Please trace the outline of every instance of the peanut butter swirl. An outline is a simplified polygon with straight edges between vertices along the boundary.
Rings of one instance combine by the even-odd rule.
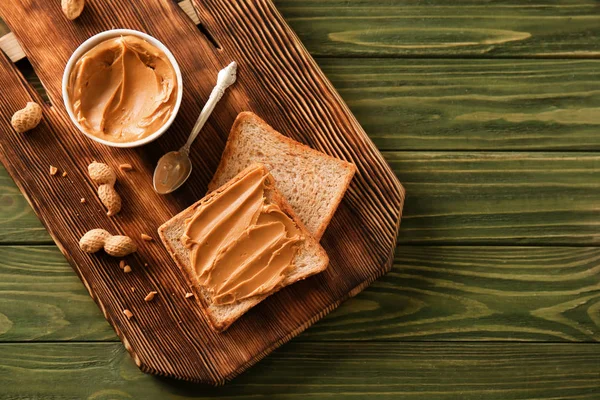
[[[75,117],[87,133],[111,142],[132,142],[148,136],[157,131],[169,118],[175,106],[177,97],[177,80],[175,70],[165,53],[143,39],[133,36],[122,36],[103,41],[84,54],[76,63],[70,74],[67,90]]]
[[[208,289],[215,304],[228,304],[251,297],[271,292],[278,286],[293,267],[293,263],[301,238],[301,232],[293,221],[276,204],[266,204],[265,190],[271,183],[269,176],[261,167],[252,170],[226,189],[221,191],[204,203],[200,205],[193,216],[186,221],[186,227],[182,240],[183,244],[190,249],[190,261],[199,284]]]

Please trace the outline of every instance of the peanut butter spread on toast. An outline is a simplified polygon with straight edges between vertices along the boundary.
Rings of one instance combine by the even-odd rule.
[[[191,266],[199,284],[208,289],[215,304],[228,304],[255,296],[270,293],[279,286],[285,277],[293,267],[299,243],[303,240],[301,233],[295,222],[274,203],[267,204],[264,191],[272,185],[272,178],[262,167],[257,167],[223,190],[219,190],[205,202],[201,203],[193,216],[186,221],[185,231],[182,237],[182,242],[190,251]]]

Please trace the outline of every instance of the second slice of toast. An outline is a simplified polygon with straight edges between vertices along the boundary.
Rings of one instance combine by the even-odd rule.
[[[213,327],[216,331],[223,331],[246,312],[267,297],[281,288],[325,270],[328,265],[328,256],[315,238],[310,234],[283,197],[275,188],[275,184],[273,178],[262,164],[253,164],[244,170],[220,188],[216,190],[172,218],[159,227],[158,234],[170,254],[180,269],[184,274],[188,283],[192,287]],[[302,233],[303,239],[293,261],[294,267],[285,277],[279,286],[269,293],[255,296],[230,304],[219,305],[214,303],[208,290],[198,283],[196,276],[191,264],[189,249],[183,245],[181,239],[185,231],[186,220],[194,215],[198,207],[212,197],[224,190],[257,168],[261,169],[263,174],[267,175],[267,186],[264,191],[267,204],[276,204],[287,216],[291,218]]]
[[[209,185],[209,191],[215,190],[252,163],[261,163],[267,166],[277,183],[277,187],[310,232],[319,240],[322,236],[344,195],[356,171],[355,165],[320,152],[287,137],[276,131],[258,116],[250,112],[242,112],[237,117],[231,129],[228,140],[219,165],[213,179]]]

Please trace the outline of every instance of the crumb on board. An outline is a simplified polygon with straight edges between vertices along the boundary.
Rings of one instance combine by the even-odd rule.
[[[150,236],[144,233],[141,234],[141,239],[145,241],[153,241],[153,238]]]
[[[67,175],[67,171],[63,171],[62,176],[62,177],[66,177]]]
[[[130,273],[132,270],[130,266],[129,265],[125,265],[123,271],[126,273]]]
[[[49,172],[51,176],[53,176],[57,174],[58,170],[58,168],[54,166],[50,165]]]
[[[126,264],[125,265],[125,260],[120,260],[119,265],[120,268],[123,269],[124,269],[124,268]]]
[[[128,172],[132,170],[133,170],[133,168],[131,164],[127,163],[124,163],[119,165],[119,169],[123,172]]]
[[[134,316],[132,312],[130,310],[126,309],[125,310],[124,308],[123,313],[129,320]]]
[[[86,199],[82,197],[80,200],[80,203],[86,203]]]
[[[134,288],[136,287],[131,287],[132,294],[133,293],[134,293],[136,289]]]
[[[190,292],[186,292],[188,293],[185,293],[185,297],[186,299],[190,298],[194,296],[194,294]]]
[[[148,293],[144,299],[147,302],[149,302],[153,300],[155,296],[158,292],[156,291],[152,291]]]

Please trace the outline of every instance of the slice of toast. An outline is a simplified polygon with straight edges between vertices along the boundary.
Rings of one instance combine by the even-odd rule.
[[[304,239],[301,243],[294,260],[294,268],[284,279],[279,286],[269,293],[248,298],[232,304],[220,305],[214,304],[207,289],[198,284],[195,273],[192,269],[188,248],[184,246],[180,240],[185,230],[185,221],[194,215],[196,208],[219,192],[227,188],[258,167],[266,176],[270,172],[261,164],[253,164],[241,172],[223,186],[178,214],[158,228],[158,234],[170,254],[185,276],[188,283],[192,287],[212,325],[215,330],[220,332],[226,329],[247,311],[270,295],[283,287],[325,270],[329,262],[327,254],[314,237],[310,234],[286,201],[275,187],[274,180],[270,174],[267,178],[268,185],[265,189],[265,197],[268,204],[275,204],[287,215],[293,220],[300,230]]]
[[[208,188],[210,192],[219,187],[250,165],[257,162],[265,165],[275,179],[278,189],[314,237],[320,240],[344,195],[356,170],[355,165],[322,153],[282,135],[253,113],[243,112],[238,115],[231,129],[227,143],[218,168]]]

